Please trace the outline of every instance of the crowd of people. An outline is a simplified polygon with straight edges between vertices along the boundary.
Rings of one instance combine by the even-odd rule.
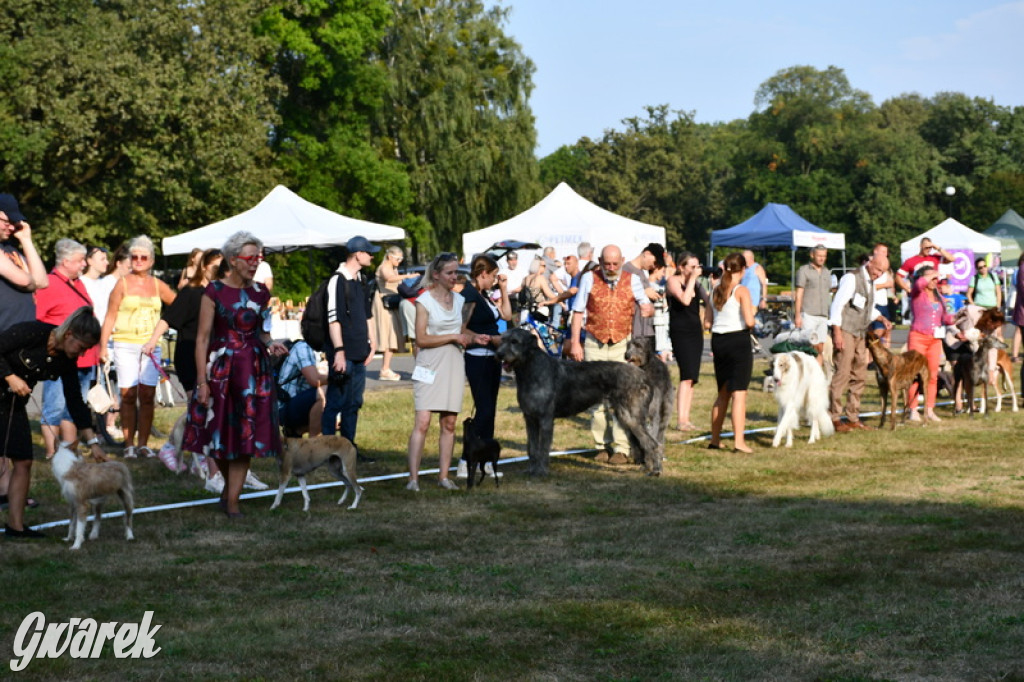
[[[93,383],[105,381],[104,363],[113,362],[119,391],[117,407],[125,458],[150,457],[155,391],[162,374],[161,339],[169,329],[177,332],[173,361],[180,383],[189,395],[181,446],[204,462],[204,474],[229,518],[242,516],[239,503],[242,487],[261,485],[249,469],[252,458],[278,455],[282,439],[339,432],[359,449],[358,422],[366,385],[366,369],[379,350],[383,355],[380,380],[398,380],[390,360],[411,340],[415,359],[412,381],[415,410],[408,443],[409,491],[420,491],[420,467],[434,414],[440,426],[438,487],[458,489],[449,476],[465,383],[470,384],[476,436],[493,439],[502,371],[495,355],[502,329],[529,319],[564,329],[566,358],[580,362],[600,360],[623,362],[630,339],[648,337],[660,360],[677,363],[676,430],[698,431],[692,411],[706,335],[709,331],[717,393],[710,414],[710,449],[721,449],[726,415],[731,414],[734,452],[752,452],[745,438],[746,402],[753,364],[752,332],[757,312],[767,305],[767,276],[751,251],[727,254],[716,271],[705,270],[694,253],[670,254],[653,242],[627,260],[618,245],[603,246],[598,259],[587,242],[561,260],[550,246],[524,266],[513,251],[501,263],[489,254],[476,255],[463,275],[456,253],[439,253],[420,276],[401,275],[402,249],[388,248],[370,282],[365,274],[380,248],[359,235],[347,241],[345,258],[325,286],[323,360],[305,339],[285,344],[271,337],[274,314],[273,280],[259,239],[245,231],[234,234],[220,249],[194,250],[175,290],[154,275],[155,249],[149,237],[138,236],[113,253],[68,239],[58,240],[50,273],[33,244],[31,228],[13,196],[1,194],[0,207],[0,368],[7,386],[0,398],[0,432],[6,457],[0,478],[0,501],[8,505],[7,537],[40,537],[23,523],[33,458],[26,407],[33,384],[44,381],[40,423],[46,456],[81,437],[97,459],[105,458],[84,396]],[[815,247],[794,281],[794,321],[822,362],[831,350],[830,414],[837,433],[869,428],[858,418],[868,365],[867,339],[874,334],[886,342],[892,326],[890,297],[898,290],[907,292],[912,319],[907,346],[924,354],[932,374],[924,392],[923,420],[939,420],[935,407],[939,363],[965,341],[963,319],[976,320],[979,309],[1001,307],[1004,294],[982,260],[965,297],[970,316],[957,316],[938,267],[953,257],[924,238],[920,252],[892,272],[886,246],[878,243],[857,267],[833,282],[824,247]],[[627,434],[601,405],[590,416],[597,461],[621,466],[632,460]],[[1014,322],[1024,323],[1024,283],[1018,281]],[[911,419],[920,419],[917,391],[911,393]]]

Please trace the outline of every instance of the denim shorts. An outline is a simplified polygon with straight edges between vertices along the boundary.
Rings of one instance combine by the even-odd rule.
[[[49,380],[43,382],[43,391],[41,423],[46,425],[57,426],[62,421],[73,421],[67,408],[61,379]],[[81,393],[84,401],[95,372],[95,368],[79,368],[78,376]]]

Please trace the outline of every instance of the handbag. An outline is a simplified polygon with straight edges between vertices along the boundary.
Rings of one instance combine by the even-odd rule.
[[[104,381],[99,381],[87,392],[87,402],[91,409],[97,414],[106,414],[115,404],[115,400],[110,388],[109,367],[109,363],[103,363]]]
[[[382,295],[382,302],[385,309],[390,310],[397,310],[402,299],[401,294],[389,294],[385,295]]]

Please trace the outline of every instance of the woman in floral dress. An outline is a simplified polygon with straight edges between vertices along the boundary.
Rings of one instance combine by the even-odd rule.
[[[261,260],[262,242],[251,233],[239,232],[231,236],[222,249],[221,279],[210,283],[204,292],[196,341],[197,384],[186,429],[184,449],[213,457],[226,480],[220,503],[229,517],[240,517],[239,498],[252,457],[277,456],[281,450],[276,405],[276,388],[269,356],[288,353],[286,347],[270,340],[270,291],[252,280]]]

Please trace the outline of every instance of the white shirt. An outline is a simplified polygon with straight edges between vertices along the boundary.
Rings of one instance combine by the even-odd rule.
[[[828,325],[836,327],[841,326],[843,309],[852,299],[856,291],[856,277],[861,276],[869,280],[869,290],[878,280],[872,282],[869,277],[866,266],[864,266],[846,274],[840,280],[838,289],[831,304]],[[874,307],[873,301],[869,300],[863,304],[872,306],[872,320],[882,317],[881,313]]]
[[[260,262],[252,280],[261,284],[265,284],[268,279],[273,277],[272,270],[268,262],[264,260]]]

